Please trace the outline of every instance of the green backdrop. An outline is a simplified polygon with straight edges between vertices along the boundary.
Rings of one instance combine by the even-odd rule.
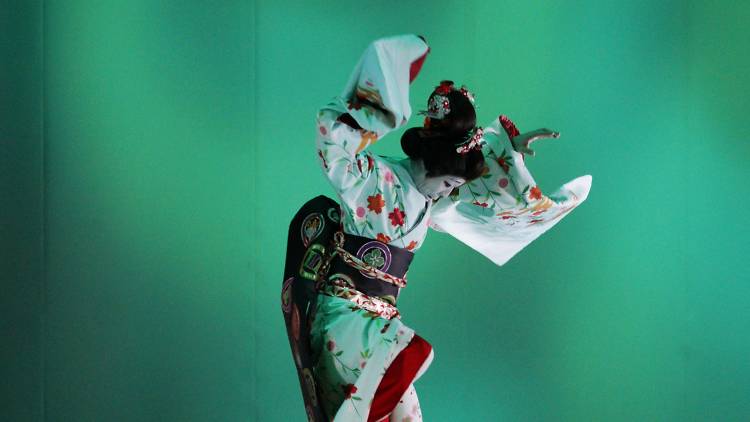
[[[4,0],[0,2],[0,216],[2,295],[2,419],[16,421],[293,421],[306,419],[279,304],[287,225],[299,206],[313,195],[334,193],[322,175],[314,150],[314,116],[318,107],[340,91],[364,47],[377,37],[408,32],[424,35],[433,49],[411,91],[414,109],[422,108],[431,88],[444,77],[469,86],[476,94],[480,124],[507,113],[522,131],[546,127],[562,132],[560,139],[540,141],[527,163],[545,192],[581,174],[594,175],[588,201],[501,268],[446,235],[434,233],[417,255],[399,305],[405,322],[434,345],[435,361],[416,385],[426,421],[628,421],[749,420],[750,412],[750,272],[747,268],[748,145],[750,5],[726,1],[539,2],[449,1],[442,2],[258,1],[191,2],[134,0],[101,2]],[[399,131],[372,146],[379,155],[400,155]],[[408,127],[422,123],[415,114]]]

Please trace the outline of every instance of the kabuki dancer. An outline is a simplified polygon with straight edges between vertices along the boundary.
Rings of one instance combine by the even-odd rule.
[[[423,127],[408,128],[401,138],[401,147],[408,157],[402,159],[372,154],[366,147],[406,124],[410,116],[409,89],[430,50],[424,37],[410,34],[377,39],[365,49],[343,92],[317,112],[317,159],[339,200],[320,195],[305,203],[290,223],[284,279],[281,294],[283,314],[309,421],[361,421],[422,421],[421,411],[414,383],[430,365],[434,355],[431,344],[403,322],[396,304],[401,291],[407,284],[407,271],[429,228],[451,235],[500,266],[587,199],[592,177],[587,175],[573,179],[548,196],[543,193],[524,164],[524,154],[535,155],[528,145],[539,139],[559,137],[559,133],[543,128],[521,134],[509,118],[501,114],[484,127],[477,126],[473,95],[465,86],[457,87],[450,81],[442,80],[428,98]]]

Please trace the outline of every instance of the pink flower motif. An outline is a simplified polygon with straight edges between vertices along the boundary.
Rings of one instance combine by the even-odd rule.
[[[361,361],[359,366],[361,367],[359,368],[364,368],[366,365],[366,361],[362,360],[364,361]]]
[[[328,351],[332,351],[334,350],[336,345],[334,341],[333,340],[329,340],[327,343],[327,349]]]
[[[394,180],[393,175],[391,171],[386,171],[384,175],[384,180],[388,183],[393,183]]]
[[[321,134],[325,136],[327,133],[327,131],[325,127],[323,126],[319,126],[319,130]]]
[[[508,179],[506,178],[501,178],[499,181],[499,185],[502,189],[503,188],[507,187],[508,183]]]
[[[364,207],[360,206],[358,208],[357,206],[356,213],[357,217],[362,218],[364,218],[366,213],[366,209]]]

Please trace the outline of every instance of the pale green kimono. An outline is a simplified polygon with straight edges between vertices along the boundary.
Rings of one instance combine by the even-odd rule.
[[[490,173],[461,187],[456,194],[433,203],[418,191],[406,167],[406,161],[372,154],[365,148],[390,132],[404,126],[412,113],[409,103],[410,65],[428,52],[427,44],[415,35],[400,35],[377,40],[370,44],[357,64],[343,93],[324,106],[317,114],[317,155],[324,173],[336,191],[343,213],[341,217],[345,232],[368,237],[415,251],[420,247],[430,227],[450,234],[500,265],[545,231],[586,198],[591,182],[591,176],[582,176],[568,183],[548,197],[541,193],[497,119],[486,128],[484,150]],[[397,318],[386,320],[356,307],[346,299],[319,294],[311,330],[315,385],[323,400],[322,407],[333,421],[366,421],[374,394],[385,371],[416,333]],[[388,114],[350,102],[354,95],[380,105]],[[343,113],[349,113],[363,129],[356,129],[336,120]]]

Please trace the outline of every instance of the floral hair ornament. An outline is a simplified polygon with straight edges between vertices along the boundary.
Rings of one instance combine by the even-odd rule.
[[[465,154],[473,150],[481,150],[482,146],[484,145],[485,141],[483,137],[483,128],[478,126],[469,131],[469,134],[466,140],[456,145],[456,152],[460,154]]]
[[[428,103],[428,109],[426,110],[419,111],[419,114],[425,115],[432,119],[444,119],[451,111],[451,106],[448,94],[455,89],[453,81],[447,80],[443,80],[435,89]],[[474,106],[475,95],[469,91],[465,85],[462,85],[458,91],[468,99]]]

